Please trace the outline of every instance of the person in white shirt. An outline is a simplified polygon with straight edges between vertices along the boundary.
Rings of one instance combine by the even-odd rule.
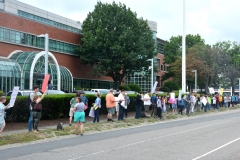
[[[194,93],[192,93],[190,97],[190,102],[191,106],[190,110],[193,114],[194,113],[194,109],[196,101],[196,96],[195,98]]]
[[[118,118],[119,122],[121,120],[125,120],[123,119],[124,115],[125,108],[127,108],[127,104],[125,103],[127,103],[126,99],[125,92],[123,89],[120,94],[118,96],[119,104],[118,102],[119,108],[119,113]]]
[[[149,107],[151,104],[150,98],[151,99],[149,95],[150,95],[150,91],[147,91],[149,92],[145,94],[144,97],[144,106],[146,116],[149,110]]]

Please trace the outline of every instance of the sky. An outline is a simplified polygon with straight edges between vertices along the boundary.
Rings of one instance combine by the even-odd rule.
[[[239,43],[240,31],[240,0],[185,0],[185,30],[186,34],[191,34],[195,35],[198,34],[205,40],[206,44],[212,45],[220,41],[235,41]],[[143,19],[149,20],[157,22],[157,37],[165,40],[169,40],[173,36],[183,35],[183,0],[116,0],[114,1],[123,3],[134,12],[136,12],[138,17],[143,17]],[[73,20],[83,22],[86,17],[87,17],[88,13],[93,11],[96,4],[97,4],[97,0],[27,0],[18,0],[20,1],[42,9],[62,16]],[[112,3],[114,0],[102,0],[103,3]]]

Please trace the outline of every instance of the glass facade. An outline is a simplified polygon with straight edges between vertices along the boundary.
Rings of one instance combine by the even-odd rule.
[[[39,22],[52,26],[63,29],[69,31],[77,33],[80,33],[81,31],[80,29],[69,26],[55,21],[50,20],[50,19],[45,18],[32,14],[19,10],[18,11],[18,15],[25,18],[33,20]]]
[[[139,72],[135,72],[132,76],[126,77],[126,80],[125,85],[128,85],[132,83],[134,84],[138,84],[141,88],[141,91],[145,92],[150,91],[151,91],[151,73],[150,71],[149,77],[144,77],[144,74],[146,73],[142,72],[143,73]]]
[[[0,28],[0,41],[3,41],[20,45],[35,47],[39,48],[44,49],[45,46],[44,37],[38,37],[35,35],[30,34],[13,30],[1,27]],[[78,46],[68,43],[51,39],[49,39],[49,50],[54,51],[65,53],[73,55],[77,55],[75,52],[75,48]]]
[[[0,90],[1,90],[6,93],[10,90],[12,90],[14,86],[20,86],[21,76],[21,74],[19,66],[15,61],[7,59],[1,58],[0,59]]]
[[[114,88],[114,83],[109,81],[100,81],[96,80],[80,79],[74,78],[73,80],[73,84],[74,88],[78,88],[91,89],[95,88],[100,89],[107,89]]]
[[[4,10],[4,0],[0,0],[0,10]]]

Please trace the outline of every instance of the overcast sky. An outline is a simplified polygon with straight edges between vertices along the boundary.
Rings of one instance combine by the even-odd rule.
[[[186,34],[199,34],[204,39],[207,44],[213,44],[219,41],[227,41],[227,40],[239,42],[240,34],[240,0],[185,0],[186,6],[185,5],[186,19]],[[138,17],[142,17],[148,20],[156,21],[158,26],[158,30],[157,37],[165,40],[169,40],[173,36],[182,35],[183,5],[183,0],[119,0],[114,1],[123,3],[133,11],[136,12]],[[98,0],[18,0],[20,1],[34,6],[54,13],[77,21],[83,22],[89,12],[92,12]],[[112,3],[112,0],[101,0],[104,2]]]

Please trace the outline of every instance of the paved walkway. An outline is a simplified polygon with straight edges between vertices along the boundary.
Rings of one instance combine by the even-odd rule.
[[[1,134],[2,135],[6,135],[15,134],[19,133],[28,132],[27,126],[27,122],[9,122],[11,123],[6,123],[6,127],[5,128]],[[63,119],[45,120],[40,120],[39,125],[39,130],[52,129],[56,128],[58,123],[60,122],[64,124],[63,125],[64,127],[69,126],[69,118],[65,118]],[[107,115],[100,115],[100,122],[106,122],[107,120]],[[86,116],[86,123],[92,123],[93,119],[92,117]],[[128,116],[129,118],[133,118],[135,116],[135,112],[128,112]],[[113,115],[113,119],[116,120],[117,120],[116,115]],[[75,123],[71,124],[74,125],[74,124]],[[14,127],[15,126],[17,127]]]

